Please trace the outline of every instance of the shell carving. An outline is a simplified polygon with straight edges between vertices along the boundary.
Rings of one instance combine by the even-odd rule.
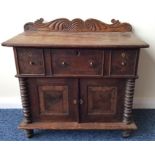
[[[132,26],[128,23],[122,23],[117,20],[113,19],[111,20],[112,24],[107,24],[96,19],[88,19],[84,21],[83,20],[78,18],[71,20],[71,21],[65,18],[62,18],[58,19],[45,23],[43,18],[40,18],[40,19],[34,22],[26,23],[24,26],[24,30],[27,31],[42,31],[59,32],[127,32],[132,31]]]

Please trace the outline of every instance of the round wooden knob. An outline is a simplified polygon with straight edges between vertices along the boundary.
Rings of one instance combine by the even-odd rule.
[[[121,63],[122,66],[125,66],[126,64],[125,60],[124,62],[123,60]]]
[[[36,64],[32,61],[30,61],[29,63],[30,65],[34,65]]]
[[[75,98],[73,101],[73,104],[77,105],[75,104],[77,104],[77,100]]]
[[[121,55],[123,58],[126,56],[125,52],[122,52]]]
[[[84,102],[81,98],[80,101],[81,106]]]
[[[93,67],[94,65],[94,63],[92,61],[89,63],[90,67]]]
[[[61,63],[62,66],[65,66],[66,64],[63,60]]]

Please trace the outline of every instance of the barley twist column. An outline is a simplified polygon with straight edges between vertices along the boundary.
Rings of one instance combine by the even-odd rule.
[[[132,113],[133,99],[134,93],[135,83],[135,79],[128,79],[126,83],[125,98],[124,109],[123,118],[123,122],[127,124],[130,124],[132,121]],[[128,137],[130,135],[130,131],[124,131],[123,133],[123,137]]]
[[[22,104],[23,110],[23,112],[25,120],[26,123],[30,123],[32,122],[31,117],[30,107],[29,103],[29,99],[27,87],[26,78],[19,78],[20,91]],[[33,136],[33,130],[26,130],[27,137],[29,138]]]

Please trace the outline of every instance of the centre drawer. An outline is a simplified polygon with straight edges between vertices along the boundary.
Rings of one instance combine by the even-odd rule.
[[[53,74],[56,75],[95,75],[101,75],[102,73],[103,67],[102,69],[103,63],[103,54],[102,50],[98,49],[99,50],[95,49],[51,49],[52,69]]]

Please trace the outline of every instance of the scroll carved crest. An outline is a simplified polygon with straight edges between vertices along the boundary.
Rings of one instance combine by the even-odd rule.
[[[88,19],[84,21],[78,18],[71,20],[64,18],[57,19],[49,22],[44,22],[44,20],[45,19],[41,18],[40,19],[34,22],[35,23],[31,22],[27,23],[24,25],[24,30],[27,31],[42,31],[59,32],[127,32],[132,31],[132,26],[128,23],[122,23],[118,20],[112,19],[111,22],[113,24],[107,24],[103,22],[96,19]]]

